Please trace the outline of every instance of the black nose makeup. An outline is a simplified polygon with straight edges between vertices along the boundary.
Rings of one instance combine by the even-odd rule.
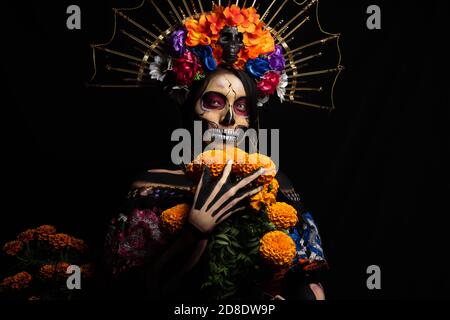
[[[232,108],[228,108],[227,114],[225,116],[220,122],[221,125],[228,126],[233,125],[235,124],[235,120],[232,112]]]

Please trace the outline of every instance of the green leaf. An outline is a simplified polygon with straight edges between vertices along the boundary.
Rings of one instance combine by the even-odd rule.
[[[233,227],[231,228],[230,229],[230,235],[235,237],[236,236],[240,233],[239,229]]]
[[[233,255],[236,255],[236,252],[229,246],[226,247],[229,253]]]
[[[227,246],[231,243],[228,242],[223,240],[216,240],[216,243],[220,245]]]
[[[257,246],[259,246],[260,242],[260,239],[256,239],[258,240],[253,240],[248,243],[247,247],[251,248]]]
[[[231,242],[232,246],[233,246],[237,248],[242,248],[242,247],[237,241],[233,241]]]
[[[223,234],[218,234],[220,235],[216,235],[216,238],[224,240],[228,242],[230,242],[230,240],[227,235]]]
[[[225,284],[231,287],[234,287],[236,285],[234,283],[228,280],[225,280],[224,283]]]
[[[239,260],[244,260],[247,256],[245,254],[241,253],[239,253],[236,259]]]
[[[249,253],[251,255],[253,255],[259,252],[259,245],[258,247],[254,247]]]

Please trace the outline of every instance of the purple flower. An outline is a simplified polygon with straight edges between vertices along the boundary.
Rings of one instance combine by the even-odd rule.
[[[275,51],[268,55],[268,59],[269,63],[271,69],[277,71],[283,71],[285,68],[285,60],[283,55],[282,48],[279,44],[275,46]]]
[[[186,35],[186,31],[185,29],[181,29],[175,31],[171,33],[167,41],[169,49],[170,55],[174,57],[179,57],[183,55],[186,49],[185,44]]]

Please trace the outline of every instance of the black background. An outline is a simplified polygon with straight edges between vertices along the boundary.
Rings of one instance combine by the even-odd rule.
[[[415,4],[409,1],[340,1],[322,0],[320,4],[321,21],[327,32],[341,32],[345,70],[338,83],[336,97],[337,110],[331,114],[299,109],[288,105],[278,106],[262,116],[263,127],[281,128],[281,169],[289,175],[319,225],[331,271],[325,284],[328,299],[449,298],[450,283],[446,261],[448,227],[443,220],[450,212],[448,202],[448,159],[445,154],[449,145],[448,87],[447,74],[448,63],[446,26],[445,22],[448,6],[446,1],[429,1]],[[113,90],[86,89],[85,84],[92,72],[90,43],[108,39],[112,28],[112,7],[121,6],[128,1],[69,1],[32,1],[9,3],[2,10],[1,41],[2,83],[0,153],[2,159],[0,241],[7,241],[24,229],[47,223],[86,239],[99,253],[107,221],[115,212],[125,195],[133,176],[141,170],[158,167],[168,159],[174,111],[156,90]],[[366,7],[375,3],[382,8],[382,29],[371,31],[366,28]],[[382,290],[369,291],[366,286],[366,267],[373,264],[380,265],[382,273]],[[66,7],[77,3],[82,9],[82,30],[66,29]]]

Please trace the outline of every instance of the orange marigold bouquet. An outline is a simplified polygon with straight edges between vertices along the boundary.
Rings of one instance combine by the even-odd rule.
[[[296,255],[296,245],[288,231],[300,222],[295,208],[286,203],[276,201],[279,184],[275,178],[276,172],[276,166],[270,158],[261,154],[249,154],[237,148],[229,148],[225,150],[213,150],[202,153],[192,162],[186,166],[186,174],[197,184],[205,166],[209,168],[213,177],[218,178],[228,160],[233,160],[232,175],[234,179],[238,180],[261,167],[266,169],[265,174],[257,179],[255,183],[264,187],[261,191],[249,199],[247,210],[243,213],[236,213],[216,227],[208,244],[207,255],[207,260],[209,264],[209,272],[207,279],[201,288],[217,299],[239,296],[239,288],[253,286],[263,287],[287,271],[292,264]],[[181,208],[171,209],[165,215],[171,215],[171,230],[179,230],[185,221],[188,211]]]
[[[76,265],[80,268],[81,281],[92,276],[93,265],[86,262],[84,257],[87,250],[87,246],[84,241],[64,233],[58,233],[55,227],[50,225],[42,225],[34,229],[29,229],[19,233],[15,239],[4,244],[2,248],[3,253],[12,260],[13,266],[4,277],[0,277],[0,296],[37,300],[56,299],[69,299],[73,297],[76,290],[69,290],[66,283],[68,278],[71,274],[67,272],[69,266]]]

